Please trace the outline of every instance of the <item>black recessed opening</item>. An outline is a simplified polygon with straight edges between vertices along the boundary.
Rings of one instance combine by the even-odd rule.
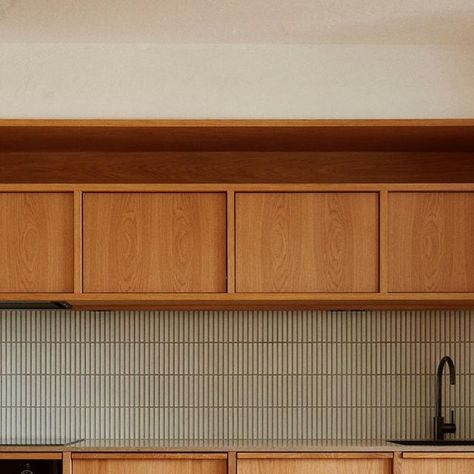
[[[69,303],[65,302],[55,301],[0,301],[0,310],[12,310],[19,309],[17,310],[30,309],[71,309],[72,307]]]

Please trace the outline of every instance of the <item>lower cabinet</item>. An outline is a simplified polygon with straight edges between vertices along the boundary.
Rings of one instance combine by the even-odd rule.
[[[410,452],[394,454],[390,452],[370,453],[327,453],[299,453],[295,452],[277,453],[237,453],[237,463],[235,457],[228,459],[227,453],[72,453],[72,471],[65,469],[66,474],[474,474],[474,453],[458,452],[448,453]]]
[[[396,463],[398,467],[394,474],[474,474],[474,453],[466,453],[458,452],[456,453],[403,453],[402,457]]]
[[[145,453],[141,454],[104,454],[77,454],[73,455],[72,467],[72,474],[227,474],[227,454],[149,454]]]
[[[237,474],[392,474],[392,453],[376,453],[372,454],[362,453],[358,454],[348,453],[323,453],[319,454],[289,453],[273,454],[254,453],[243,453],[238,455]]]

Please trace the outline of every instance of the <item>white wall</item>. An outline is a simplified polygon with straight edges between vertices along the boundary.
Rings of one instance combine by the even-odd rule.
[[[474,50],[473,46],[413,45],[198,45],[77,44],[0,44],[0,117],[7,118],[305,118],[398,118],[474,117]]]

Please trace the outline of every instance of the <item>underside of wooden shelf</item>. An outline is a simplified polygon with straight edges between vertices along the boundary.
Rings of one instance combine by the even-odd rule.
[[[0,150],[7,151],[219,151],[427,151],[474,151],[474,119],[352,120],[271,120],[238,120],[0,120]]]
[[[294,183],[353,183],[472,182],[474,174],[474,120],[457,120],[0,120],[0,183]]]

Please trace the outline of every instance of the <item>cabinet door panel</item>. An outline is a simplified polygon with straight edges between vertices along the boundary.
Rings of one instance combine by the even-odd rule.
[[[73,474],[226,474],[227,468],[227,464],[226,460],[193,460],[189,459],[153,460],[145,459],[141,460],[119,459],[102,459],[98,460],[73,460]]]
[[[474,291],[474,193],[464,192],[407,192],[407,193],[389,193],[389,290],[393,292],[467,292]]]
[[[84,292],[152,293],[157,292],[224,292],[226,288],[226,196],[222,193],[89,193],[84,195],[83,209],[84,215]]]
[[[474,474],[474,460],[464,459],[404,459],[401,463],[401,474]]]
[[[17,193],[0,193],[0,292],[25,293],[56,293],[73,292],[74,262],[73,193],[53,193],[19,192]]]
[[[237,193],[236,198],[236,287],[238,292],[374,292],[378,290],[378,197],[376,193]]]
[[[344,459],[243,459],[238,461],[238,474],[391,474],[392,470],[392,462],[388,459]]]

